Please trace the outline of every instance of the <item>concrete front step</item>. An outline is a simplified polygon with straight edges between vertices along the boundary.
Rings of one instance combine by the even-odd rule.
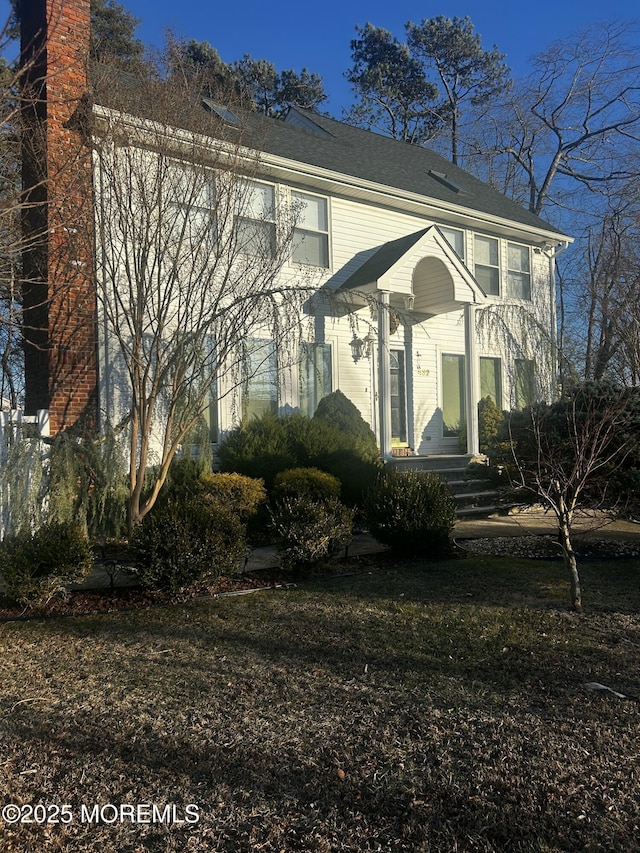
[[[456,503],[456,513],[458,517],[490,515],[499,510],[498,494],[489,481],[467,476],[468,468],[473,456],[451,455],[438,455],[423,457],[406,457],[394,458],[389,464],[399,471],[419,470],[434,473],[449,486]]]
[[[461,519],[475,516],[476,517],[486,517],[505,510],[503,506],[488,504],[477,506],[456,508],[456,516]]]
[[[395,457],[386,464],[401,471],[406,470],[421,470],[442,473],[450,471],[459,473],[466,470],[472,457],[468,455],[438,454],[439,455],[425,456]]]

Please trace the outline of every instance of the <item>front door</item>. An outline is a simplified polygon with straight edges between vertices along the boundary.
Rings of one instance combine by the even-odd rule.
[[[403,350],[390,350],[390,381],[392,442],[398,444],[405,444],[407,440],[406,419],[406,391],[405,368],[405,355]]]

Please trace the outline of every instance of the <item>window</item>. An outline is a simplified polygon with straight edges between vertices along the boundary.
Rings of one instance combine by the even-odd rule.
[[[332,357],[330,344],[324,343],[311,343],[303,342],[302,347],[302,355],[300,367],[300,410],[309,417],[313,416],[320,401],[332,391]]]
[[[480,357],[480,394],[481,398],[490,397],[499,408],[502,408],[502,389],[501,360],[498,358],[486,357]]]
[[[246,375],[243,398],[243,418],[259,417],[268,412],[277,414],[278,394],[277,362],[275,345],[273,341],[262,339],[253,339],[248,342],[246,355],[247,359],[245,367]]]
[[[535,388],[535,369],[533,360],[516,359],[514,363],[515,375],[515,386],[514,391],[516,408],[522,408],[532,405],[535,401],[536,397]]]
[[[474,239],[474,250],[475,276],[478,283],[485,293],[491,295],[500,295],[499,256],[499,239],[476,235]]]
[[[464,356],[443,354],[442,361],[443,437],[457,437],[459,429],[466,419],[465,398],[465,361]]]
[[[295,263],[310,265],[325,268],[329,268],[329,249],[327,199],[298,192],[292,192],[291,196],[297,222],[294,230],[292,258]]]
[[[242,251],[251,255],[274,258],[276,254],[275,195],[274,186],[253,182],[242,182],[239,187],[242,196],[240,201],[241,213],[237,218],[237,234],[238,244]]]
[[[512,243],[508,243],[507,248],[507,287],[508,295],[515,298],[531,300],[531,287],[530,254],[529,247]]]
[[[464,247],[464,231],[447,227],[439,226],[439,229],[447,241],[455,251],[458,256],[463,260],[465,256]]]
[[[178,253],[204,248],[208,241],[214,242],[215,234],[215,208],[214,183],[211,175],[183,165],[169,165],[164,182],[164,188],[168,207],[171,212],[171,216],[165,216],[165,222],[169,230],[167,248]]]
[[[210,444],[218,443],[219,433],[218,405],[217,382],[214,377],[208,399],[207,405],[203,412],[203,417],[205,422]]]

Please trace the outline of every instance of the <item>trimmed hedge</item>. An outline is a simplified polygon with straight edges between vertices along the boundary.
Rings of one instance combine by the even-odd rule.
[[[340,481],[334,476],[316,468],[293,468],[279,473],[275,479],[273,497],[275,501],[304,496],[314,500],[325,500],[338,499],[340,495]]]
[[[380,470],[380,465],[375,437],[354,406],[338,391],[323,400],[314,418],[296,414],[279,419],[270,414],[251,420],[231,432],[219,447],[219,462],[222,470],[262,479],[268,491],[272,491],[277,474],[289,469],[315,467],[340,479],[342,501],[351,506],[362,504],[364,494],[373,483]]]
[[[455,504],[448,487],[434,473],[419,471],[400,472],[388,469],[378,479],[368,494],[365,509],[367,525],[372,535],[379,541],[390,546],[395,550],[406,553],[439,554],[447,551],[450,546],[449,537],[455,523]]]
[[[260,507],[266,500],[266,492],[263,481],[235,473],[211,473],[199,476],[197,484],[200,491],[210,502],[214,502],[224,509],[238,515],[242,521],[246,522],[257,513]]]

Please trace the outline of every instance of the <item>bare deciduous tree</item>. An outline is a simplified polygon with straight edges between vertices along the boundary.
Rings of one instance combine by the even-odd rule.
[[[512,485],[529,501],[541,501],[555,516],[559,541],[571,586],[571,606],[578,611],[583,606],[579,572],[573,541],[575,515],[582,508],[614,510],[622,497],[612,488],[611,473],[632,453],[637,451],[638,396],[617,386],[590,384],[576,387],[563,399],[551,405],[540,404],[519,412],[513,412],[509,418],[507,444],[511,458],[510,470]]]
[[[275,185],[254,182],[260,171],[259,136],[262,119],[252,116],[252,131],[235,120],[232,113],[205,112],[200,97],[189,103],[186,91],[152,83],[136,85],[134,112],[96,108],[95,149],[97,188],[98,295],[106,369],[105,396],[107,411],[126,415],[129,440],[129,523],[133,527],[152,509],[176,453],[207,407],[240,386],[270,358],[274,341],[283,354],[295,336],[303,301],[309,294],[309,283],[299,270],[285,269],[294,236],[295,205],[275,196]]]

